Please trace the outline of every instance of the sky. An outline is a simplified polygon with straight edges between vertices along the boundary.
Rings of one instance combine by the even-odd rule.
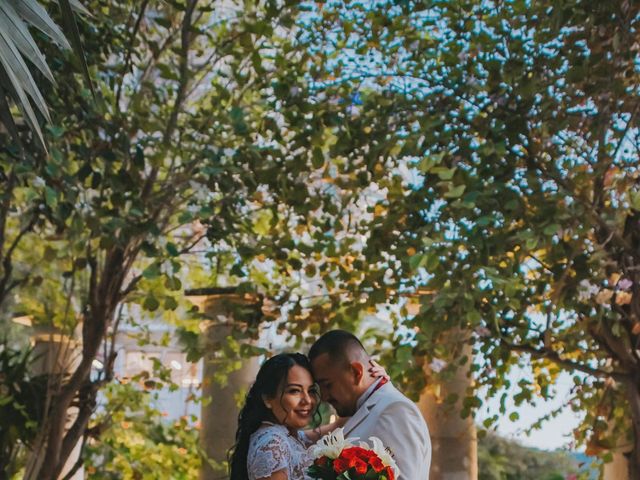
[[[557,393],[553,400],[545,402],[541,399],[536,406],[524,405],[517,410],[520,416],[515,422],[509,419],[509,407],[513,408],[513,402],[508,403],[507,414],[501,416],[496,432],[505,437],[515,439],[523,445],[547,450],[562,449],[577,450],[574,445],[572,433],[573,429],[578,426],[580,418],[568,405],[569,390],[572,384],[572,376],[566,373],[560,373],[558,380]],[[499,398],[487,400],[478,413],[479,422],[499,411]],[[564,405],[567,407],[562,409],[558,416],[545,422],[541,429],[532,431],[528,436],[526,430],[541,417]],[[516,379],[522,375],[517,371],[513,371],[512,378]],[[514,393],[515,393],[517,381],[512,381]]]

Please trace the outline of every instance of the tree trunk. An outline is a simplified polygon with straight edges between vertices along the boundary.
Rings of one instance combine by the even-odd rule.
[[[419,400],[418,405],[426,420],[430,431],[433,451],[429,480],[477,480],[478,476],[477,443],[477,438],[475,425],[471,416],[464,419],[460,417],[461,403],[466,394],[466,389],[472,385],[472,378],[468,376],[470,362],[464,366],[460,367],[452,379],[424,392]],[[447,398],[451,394],[457,394],[459,400],[453,405],[443,403],[443,399]],[[472,356],[471,346],[465,344],[459,356],[467,356],[470,360]],[[452,339],[461,338],[460,331],[452,334]]]
[[[95,358],[107,332],[107,327],[111,324],[116,307],[121,298],[121,289],[125,278],[137,253],[132,247],[125,258],[125,248],[117,245],[106,254],[103,269],[99,269],[95,258],[90,258],[91,271],[88,296],[88,312],[80,323],[82,334],[75,336],[81,339],[81,353],[76,364],[68,370],[69,375],[61,378],[55,389],[47,392],[51,405],[47,413],[35,454],[37,459],[29,459],[30,467],[39,466],[39,468],[28,468],[25,480],[57,480],[64,468],[69,457],[77,448],[77,443],[82,439],[95,404],[97,386],[92,383],[90,377],[92,363]],[[70,419],[68,415],[74,400],[79,400],[76,419]]]

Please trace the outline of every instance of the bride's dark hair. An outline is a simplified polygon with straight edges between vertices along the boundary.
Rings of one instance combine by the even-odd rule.
[[[248,480],[247,459],[251,435],[258,429],[263,421],[275,421],[273,414],[265,405],[263,397],[274,398],[278,392],[279,387],[283,384],[289,371],[293,366],[298,365],[311,372],[310,362],[306,356],[299,353],[282,353],[269,358],[260,368],[255,381],[246,395],[245,403],[238,416],[238,428],[236,434],[236,442],[229,454],[229,460],[230,480]]]

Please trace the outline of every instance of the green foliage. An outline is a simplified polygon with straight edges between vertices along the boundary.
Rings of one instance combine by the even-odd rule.
[[[244,2],[238,12],[220,16],[215,3],[119,2],[96,0],[87,3],[95,18],[80,31],[98,98],[95,103],[67,59],[49,45],[43,47],[59,86],[47,97],[53,120],[45,135],[52,153],[46,159],[30,141],[23,156],[2,132],[0,178],[2,183],[0,301],[34,315],[36,324],[49,324],[71,334],[82,318],[85,373],[123,305],[159,315],[182,329],[196,359],[199,315],[180,301],[185,286],[238,286],[238,293],[263,298],[259,312],[252,308],[235,326],[226,355],[237,362],[241,337],[256,336],[258,322],[287,316],[280,330],[294,338],[297,349],[329,327],[354,328],[364,313],[377,313],[380,304],[395,303],[400,307],[387,315],[392,327],[407,326],[394,339],[392,374],[418,393],[426,384],[422,369],[437,360],[446,362],[441,378],[465,362],[460,347],[441,340],[453,329],[475,347],[474,380],[494,396],[510,389],[508,372],[516,364],[531,367],[531,377],[518,380],[515,404],[552,396],[560,368],[577,371],[570,407],[586,413],[576,435],[594,454],[632,433],[629,418],[640,418],[626,398],[638,398],[638,326],[637,191],[637,5],[631,2],[486,2],[402,2],[315,6],[293,2]],[[470,390],[463,413],[470,414],[482,402]],[[86,373],[72,388],[99,387]],[[51,440],[49,458],[58,458]],[[370,336],[384,346],[383,335]]]
[[[22,463],[26,448],[32,445],[38,431],[39,425],[44,417],[44,395],[46,388],[46,377],[33,375],[31,370],[32,358],[32,353],[31,349],[17,348],[4,339],[0,345],[0,477],[9,478],[18,468]]]
[[[104,391],[104,411],[95,416],[93,428],[100,431],[100,435],[91,441],[86,451],[85,468],[88,475],[92,478],[103,480],[154,479],[192,479],[198,476],[201,461],[197,430],[194,423],[195,419],[184,418],[174,421],[168,421],[163,413],[152,406],[153,393],[139,388],[134,383],[124,384],[111,384]]]
[[[550,452],[522,446],[514,441],[510,441],[491,433],[478,441],[478,452],[479,480],[561,480],[567,478],[572,474],[577,474],[576,479],[588,479],[590,474],[586,471],[579,474],[578,462],[568,453],[560,451]]]
[[[79,421],[89,417],[99,389],[111,380],[114,357],[109,347],[126,312],[152,312],[193,335],[205,319],[182,299],[184,287],[237,285],[238,294],[271,299],[272,310],[240,307],[231,340],[223,352],[230,367],[238,365],[237,355],[255,355],[259,351],[248,351],[236,337],[256,337],[260,320],[278,318],[278,309],[288,312],[288,328],[299,344],[331,325],[353,326],[362,311],[386,300],[386,292],[379,287],[388,265],[382,253],[361,250],[370,219],[392,226],[394,216],[385,214],[386,191],[400,199],[400,184],[386,169],[364,159],[371,127],[364,121],[349,127],[350,106],[339,100],[328,102],[314,92],[311,68],[315,68],[297,22],[304,22],[296,1],[280,9],[273,1],[258,5],[249,2],[234,15],[219,17],[212,3],[108,2],[95,0],[86,3],[93,16],[91,23],[79,27],[96,94],[95,102],[69,59],[50,45],[41,46],[59,83],[46,97],[53,116],[45,134],[51,153],[46,158],[31,137],[23,135],[25,149],[21,152],[4,132],[0,160],[3,208],[0,212],[0,303],[11,306],[4,318],[23,311],[32,316],[35,327],[48,326],[70,336],[82,329],[83,353],[77,374],[49,392],[55,425],[79,392],[91,392],[83,401]],[[75,443],[48,426],[44,464],[54,465],[49,471],[33,473],[40,478],[53,475],[63,460],[59,450]],[[91,363],[100,350],[107,352],[104,370],[91,377]],[[139,341],[146,341],[150,333],[139,323]],[[378,199],[360,191],[361,186],[380,193]],[[78,441],[84,432],[72,430]],[[385,121],[370,115],[381,126]]]
[[[393,272],[388,278],[388,291],[415,291],[411,303],[420,310],[406,322],[410,334],[397,340],[399,345],[411,345],[418,360],[412,364],[398,351],[399,369],[412,366],[414,373],[401,372],[417,392],[423,387],[422,368],[436,360],[447,363],[441,377],[463,362],[458,349],[445,339],[449,330],[461,331],[459,342],[475,345],[474,377],[477,387],[485,387],[492,396],[511,389],[507,374],[515,364],[531,369],[531,377],[518,382],[515,404],[553,397],[554,383],[561,368],[577,373],[569,407],[584,413],[584,424],[574,433],[592,455],[632,436],[636,439],[633,465],[640,470],[640,432],[634,430],[628,419],[640,420],[638,380],[640,369],[636,348],[639,338],[640,278],[637,273],[638,216],[636,198],[638,160],[638,5],[631,2],[566,2],[412,2],[325,8],[309,28],[318,52],[338,47],[333,59],[315,70],[318,89],[330,95],[340,89],[357,91],[362,100],[359,115],[397,163],[414,170],[412,186],[406,180],[400,197],[390,196],[385,208],[394,227],[370,223],[373,235],[365,250],[388,251]],[[469,393],[467,414],[480,403],[475,390]],[[384,111],[384,126],[370,117]]]

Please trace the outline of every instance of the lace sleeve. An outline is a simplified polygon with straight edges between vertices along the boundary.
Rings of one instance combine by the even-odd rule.
[[[284,469],[288,469],[290,462],[290,451],[285,437],[279,432],[272,429],[265,429],[265,431],[261,432],[252,439],[247,460],[247,467],[250,479],[253,480],[268,477],[275,472]]]

